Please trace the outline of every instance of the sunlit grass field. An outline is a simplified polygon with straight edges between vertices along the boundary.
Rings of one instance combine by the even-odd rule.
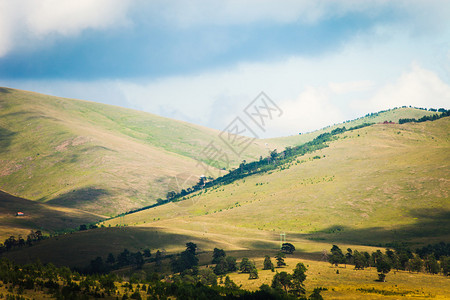
[[[283,169],[242,179],[231,184],[201,192],[181,202],[168,204],[105,222],[106,226],[116,226],[124,223],[132,226],[149,227],[155,226],[176,230],[180,229],[208,233],[229,235],[251,229],[262,234],[278,234],[286,231],[289,237],[319,241],[336,242],[376,245],[389,242],[408,241],[419,244],[449,239],[450,187],[449,161],[450,145],[449,136],[450,120],[446,118],[433,122],[398,125],[377,125],[342,134],[326,148],[317,152],[301,157]]]

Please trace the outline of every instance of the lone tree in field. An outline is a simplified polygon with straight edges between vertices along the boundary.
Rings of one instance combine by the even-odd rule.
[[[279,252],[275,257],[277,261],[277,267],[280,268],[284,266],[286,266],[286,264],[284,260],[285,256],[285,254],[281,252]]]
[[[337,245],[333,245],[331,249],[331,255],[329,258],[329,262],[333,265],[337,266],[341,263],[345,263],[345,257],[341,250]]]
[[[283,243],[281,249],[282,252],[284,253],[291,254],[295,251],[295,247],[290,243]]]
[[[273,270],[274,266],[271,260],[270,256],[266,255],[264,260],[263,269],[264,270]]]
[[[391,268],[391,263],[386,255],[382,255],[380,258],[379,256],[376,263],[376,267],[379,274],[378,273],[379,278],[378,281],[383,282],[385,282],[386,274],[390,272]]]

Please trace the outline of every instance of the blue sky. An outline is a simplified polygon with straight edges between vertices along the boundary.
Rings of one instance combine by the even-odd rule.
[[[103,0],[94,1],[20,0],[14,1],[0,0],[0,85],[29,90],[60,96],[90,100],[133,108],[222,130],[237,116],[245,117],[242,110],[263,90],[284,111],[283,115],[269,123],[267,131],[257,133],[262,137],[286,135],[309,131],[371,112],[403,105],[426,107],[450,107],[450,1],[301,1],[149,1]]]

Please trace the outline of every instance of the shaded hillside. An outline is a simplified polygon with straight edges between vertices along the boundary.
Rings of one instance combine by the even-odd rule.
[[[13,196],[1,191],[0,192],[0,242],[12,235],[16,236],[21,235],[26,238],[30,231],[42,230],[45,233],[64,230],[68,228],[73,228],[77,227],[81,224],[95,222],[104,217],[103,216],[85,212],[80,210],[48,205]],[[16,212],[23,212],[24,216],[17,217]]]

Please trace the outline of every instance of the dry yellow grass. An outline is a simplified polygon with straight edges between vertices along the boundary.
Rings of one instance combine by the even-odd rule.
[[[308,295],[314,288],[319,287],[327,288],[329,290],[320,292],[325,299],[401,299],[405,298],[424,299],[434,298],[435,299],[449,299],[450,291],[449,279],[442,275],[432,275],[421,273],[412,273],[404,271],[391,271],[386,278],[387,282],[380,282],[374,281],[378,278],[376,269],[370,268],[363,270],[354,270],[352,266],[345,266],[333,267],[329,263],[306,259],[292,258],[285,258],[288,267],[274,269],[279,272],[284,271],[291,273],[296,264],[300,262],[304,263],[307,268],[305,285]],[[253,280],[248,280],[248,274],[231,273],[230,278],[244,288],[251,290],[256,290],[263,284],[271,284],[274,273],[269,270],[262,270],[263,257],[255,257],[254,260],[258,269],[259,279]],[[394,295],[384,295],[379,293],[383,291]],[[373,289],[379,292],[369,292]],[[340,274],[335,274],[338,269]]]

